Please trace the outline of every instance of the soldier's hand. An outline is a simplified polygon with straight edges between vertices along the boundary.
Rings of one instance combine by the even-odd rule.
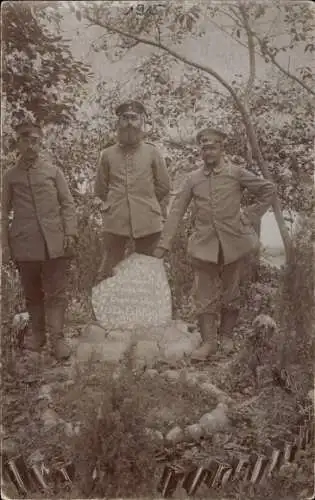
[[[74,253],[76,245],[77,240],[75,236],[71,236],[67,235],[64,238],[64,250],[67,255],[71,255]]]
[[[161,247],[158,247],[154,250],[153,255],[154,257],[160,259],[162,259],[165,255],[166,251],[165,249]]]
[[[11,251],[9,247],[3,247],[2,250],[2,265],[8,265],[10,262],[12,258],[11,253]]]

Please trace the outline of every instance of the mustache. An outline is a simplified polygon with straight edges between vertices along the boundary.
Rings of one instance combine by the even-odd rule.
[[[137,127],[131,126],[133,125],[128,125],[124,127],[120,130],[125,131],[138,131],[141,130]]]

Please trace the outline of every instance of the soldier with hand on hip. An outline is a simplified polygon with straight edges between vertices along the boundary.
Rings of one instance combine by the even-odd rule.
[[[73,199],[62,171],[48,160],[41,152],[41,145],[43,134],[40,126],[26,121],[16,128],[19,157],[16,165],[5,173],[3,179],[2,202],[2,260],[4,265],[12,260],[18,268],[30,318],[33,340],[32,350],[41,351],[46,343],[48,333],[53,355],[57,360],[67,359],[72,352],[64,339],[64,326],[67,303],[66,296],[67,278],[70,260],[74,253],[77,236],[77,225],[76,210]],[[10,225],[10,215],[13,211],[13,219]]]
[[[202,168],[192,173],[185,182],[174,200],[159,243],[154,255],[161,259],[170,247],[178,226],[191,202],[194,207],[194,231],[189,241],[188,251],[192,258],[195,280],[195,302],[200,332],[203,342],[200,348],[193,353],[192,359],[203,361],[216,352],[219,337],[224,349],[229,353],[233,347],[232,333],[238,319],[240,304],[240,292],[239,287],[243,257],[259,245],[258,237],[253,227],[259,220],[271,205],[275,190],[273,183],[257,176],[245,169],[231,163],[223,156],[225,134],[211,128],[207,128],[197,133],[197,140],[204,163]],[[256,196],[256,202],[245,210],[241,211],[241,198],[244,187]]]
[[[103,201],[103,219],[105,238],[105,253],[98,272],[97,282],[112,275],[113,269],[124,257],[127,244],[129,240],[133,240],[135,244],[135,251],[147,255],[152,255],[156,245],[160,238],[163,218],[162,209],[163,203],[169,194],[170,188],[170,181],[166,165],[162,156],[155,146],[144,141],[143,136],[144,119],[146,111],[142,103],[135,101],[128,101],[118,106],[116,113],[118,117],[117,132],[117,143],[105,149],[101,153],[95,183],[95,195]]]

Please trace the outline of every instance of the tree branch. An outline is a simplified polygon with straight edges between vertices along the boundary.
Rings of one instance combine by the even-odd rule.
[[[253,33],[250,26],[246,9],[241,3],[239,6],[239,10],[241,14],[243,20],[243,24],[246,32],[248,44],[249,60],[249,76],[246,87],[244,95],[244,99],[247,109],[249,109],[249,101],[256,75],[256,71],[255,48],[255,44],[254,40]]]
[[[230,13],[223,9],[218,9],[218,12],[220,12],[230,18],[237,26],[241,28],[242,26],[238,19],[235,19],[235,17],[233,17]],[[230,10],[232,10],[231,8]]]
[[[311,88],[295,75],[291,73],[283,67],[280,65],[278,61],[276,61],[275,55],[270,51],[262,41],[259,36],[255,33],[254,36],[257,41],[258,41],[260,48],[261,51],[263,55],[267,55],[274,65],[284,74],[288,77],[296,82],[300,85],[311,94],[315,96],[315,92]]]
[[[244,99],[244,105],[249,113],[250,109],[250,100],[256,75],[256,67],[255,48],[255,44],[252,31],[250,26],[248,17],[246,9],[244,5],[240,4],[239,6],[240,16],[242,20],[244,28],[246,32],[248,45],[249,67],[249,75],[247,83],[243,97]],[[252,150],[248,141],[247,142],[247,155],[248,163],[252,165],[253,157]]]
[[[268,55],[272,63],[284,74],[289,78],[293,80],[300,85],[311,94],[315,96],[315,93],[310,86],[306,84],[298,77],[287,70],[278,62],[273,54],[264,46],[262,41],[256,32],[251,32],[253,38],[255,38],[258,42],[261,52],[254,51],[254,54],[258,54],[264,58],[264,55]],[[214,20],[210,19],[210,23],[211,22],[219,29],[223,32],[227,34],[241,45],[245,47],[249,47],[242,42],[238,39],[234,37],[220,26]],[[229,17],[235,23],[237,27],[242,27],[237,16],[237,19],[223,9],[223,11],[221,8],[220,12]],[[235,16],[236,14],[234,9],[231,9]],[[277,15],[273,21],[273,24],[277,18]],[[241,8],[241,6],[238,7]]]
[[[270,172],[261,152],[255,132],[249,114],[237,94],[228,82],[223,79],[216,71],[209,67],[193,61],[187,57],[170,48],[163,44],[147,38],[140,37],[101,21],[97,19],[92,19],[87,13],[87,18],[99,26],[111,32],[114,32],[126,37],[136,40],[141,43],[157,48],[164,51],[172,56],[176,59],[184,63],[197,69],[201,70],[215,78],[232,96],[244,122],[253,153],[262,172],[265,178],[271,179]],[[287,258],[289,257],[291,245],[289,234],[284,221],[279,200],[275,194],[273,202],[274,213],[278,224],[280,233],[282,237]]]

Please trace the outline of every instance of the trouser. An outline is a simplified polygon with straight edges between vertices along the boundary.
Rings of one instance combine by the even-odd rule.
[[[104,260],[101,264],[102,273],[105,276],[111,276],[113,269],[119,262],[123,260],[128,242],[130,241],[130,237],[118,235],[111,233],[105,233],[105,256]],[[153,254],[161,235],[160,231],[140,238],[134,238],[135,252],[151,256]]]
[[[240,283],[242,264],[242,259],[224,265],[222,249],[220,248],[218,259],[218,263],[207,262],[197,259],[193,259],[194,277],[195,278],[194,289],[196,314],[199,316],[203,314],[210,314],[214,315],[218,318],[223,310],[239,310],[240,304],[240,291],[239,287]]]
[[[17,264],[25,297],[27,309],[30,315],[32,330],[35,337],[44,337],[46,329],[54,336],[58,337],[62,336],[65,312],[67,304],[66,291],[70,260],[67,258],[56,258],[43,261],[29,261],[17,262]]]

